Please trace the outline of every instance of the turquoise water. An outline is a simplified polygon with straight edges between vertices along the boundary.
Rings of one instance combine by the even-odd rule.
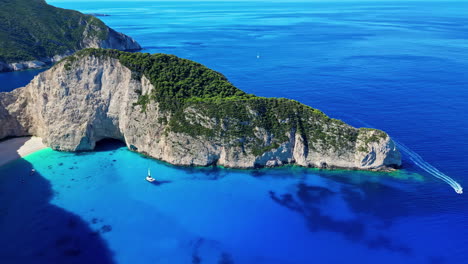
[[[135,38],[147,52],[164,52],[195,60],[223,73],[240,89],[263,96],[280,96],[298,100],[357,126],[373,126],[385,130],[410,149],[404,156],[404,170],[392,174],[345,171],[330,172],[292,167],[268,170],[240,171],[217,168],[177,168],[140,156],[114,144],[103,145],[100,152],[79,154],[63,153],[44,150],[0,168],[0,234],[0,259],[7,263],[338,263],[348,262],[373,263],[466,263],[468,239],[468,202],[465,194],[457,195],[451,187],[412,162],[410,155],[417,153],[428,163],[466,187],[468,151],[468,92],[467,4],[458,2],[404,3],[384,3],[190,2],[93,2],[67,3],[50,1],[54,4],[88,13],[105,13],[111,16],[101,18],[110,26]],[[32,75],[8,73],[0,77],[26,83]],[[149,166],[162,184],[152,185],[143,180]],[[2,92],[17,87],[15,83],[1,82]],[[27,176],[33,166],[39,175]]]
[[[453,221],[450,226],[429,230],[427,223],[438,222],[445,213],[454,220],[463,218],[444,206],[449,201],[454,209],[462,205],[461,200],[454,196],[438,197],[430,204],[418,205],[417,201],[431,198],[429,183],[420,175],[404,172],[390,174],[338,171],[330,172],[292,167],[279,169],[246,171],[206,168],[179,168],[146,158],[115,145],[106,145],[97,152],[77,154],[55,152],[49,149],[38,152],[0,169],[6,175],[0,179],[3,228],[9,227],[5,240],[20,234],[32,235],[40,230],[49,230],[42,236],[13,238],[19,245],[9,245],[8,249],[36,243],[40,244],[23,253],[33,255],[35,263],[50,263],[52,256],[63,261],[88,259],[85,253],[90,251],[85,245],[100,244],[104,249],[93,255],[105,263],[191,263],[198,258],[204,263],[311,263],[317,260],[339,263],[359,254],[365,257],[364,263],[427,263],[428,259],[448,258],[461,261],[462,257],[451,255],[466,249],[456,248],[456,241],[447,241],[428,251],[434,237],[466,237],[465,221]],[[159,185],[150,184],[144,180],[148,166],[159,181]],[[51,206],[74,214],[79,220],[44,209]],[[33,165],[39,175],[29,176],[25,162]],[[48,187],[43,187],[36,181],[47,182]],[[52,227],[57,218],[64,219]],[[31,234],[22,231],[26,225]],[[97,235],[104,241],[95,242]],[[26,204],[30,196],[35,200]],[[219,262],[224,258],[233,262]],[[76,257],[67,253],[76,251]],[[81,221],[84,228],[74,222]]]

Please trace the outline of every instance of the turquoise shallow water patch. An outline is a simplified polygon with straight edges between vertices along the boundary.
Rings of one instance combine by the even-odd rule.
[[[216,168],[179,168],[130,152],[124,147],[115,146],[101,151],[76,154],[57,152],[47,148],[1,168],[0,189],[4,195],[0,196],[2,203],[1,212],[12,210],[16,207],[35,212],[25,214],[25,222],[34,222],[30,235],[48,226],[40,222],[56,218],[47,213],[42,214],[40,209],[17,203],[17,197],[27,197],[29,192],[22,188],[35,188],[33,182],[39,179],[50,186],[50,197],[40,207],[50,206],[74,215],[78,220],[66,220],[61,232],[49,234],[49,247],[41,248],[42,254],[34,251],[21,253],[28,257],[31,253],[37,263],[47,263],[52,255],[54,259],[81,261],[90,250],[77,241],[98,240],[110,262],[119,263],[137,262],[143,263],[210,263],[307,263],[319,259],[335,262],[344,261],[357,253],[366,255],[369,261],[378,261],[384,254],[390,263],[399,261],[423,264],[429,252],[407,237],[396,235],[394,230],[423,230],[436,234],[448,231],[432,230],[428,227],[441,219],[432,217],[433,207],[414,208],[413,200],[422,198],[417,193],[426,188],[419,180],[400,179],[381,173],[338,171],[331,172],[295,167],[244,171]],[[144,180],[149,167],[160,185],[151,184]],[[21,228],[14,223],[18,219],[6,217],[1,227]],[[76,221],[87,229],[79,235],[72,233]],[[19,240],[14,252],[23,251],[26,241]],[[431,250],[430,254],[442,254],[445,258],[447,252]],[[28,165],[38,173],[30,177]],[[76,255],[67,254],[69,246],[76,251]],[[445,213],[456,218],[450,210]],[[341,254],[333,254],[338,248]],[[11,197],[12,188],[17,189]]]

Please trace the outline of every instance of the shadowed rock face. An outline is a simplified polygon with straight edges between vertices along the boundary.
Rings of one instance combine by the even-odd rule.
[[[164,110],[156,100],[144,105],[136,104],[140,96],[150,94],[155,85],[144,75],[140,78],[134,78],[133,72],[118,59],[110,57],[89,55],[80,57],[69,66],[65,60],[49,70],[39,75],[27,86],[8,93],[0,94],[0,138],[10,136],[35,135],[43,138],[44,143],[56,150],[69,151],[82,151],[93,150],[97,141],[107,138],[122,140],[130,149],[176,165],[197,166],[219,165],[236,168],[270,167],[293,163],[308,167],[332,168],[337,167],[370,170],[401,166],[400,153],[388,135],[381,131],[370,129],[356,129],[342,122],[328,118],[323,114],[319,116],[307,115],[308,111],[318,111],[293,101],[287,101],[285,105],[299,109],[294,115],[299,117],[303,125],[308,122],[314,128],[304,133],[288,119],[277,119],[274,112],[267,125],[257,122],[270,105],[265,106],[261,109],[243,101],[236,102],[236,108],[246,113],[242,120],[237,117],[226,115],[217,117],[207,112],[203,103],[189,105],[181,110],[178,115]],[[176,116],[178,121],[208,132],[211,136],[177,130],[172,127]],[[237,126],[245,124],[259,124],[252,127],[253,134],[229,133]],[[284,135],[277,135],[269,128],[283,126]],[[332,146],[324,143],[325,138],[328,142],[341,142]],[[286,100],[278,99],[280,103]]]

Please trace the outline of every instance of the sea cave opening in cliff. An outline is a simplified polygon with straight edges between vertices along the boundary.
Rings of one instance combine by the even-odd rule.
[[[105,151],[114,150],[126,146],[125,142],[124,142],[121,140],[110,138],[105,138],[96,142],[96,145],[94,151]]]

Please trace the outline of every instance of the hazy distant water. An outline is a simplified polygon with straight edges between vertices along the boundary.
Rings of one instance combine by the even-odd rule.
[[[17,176],[27,174],[27,166],[34,166],[47,181],[41,182],[48,199],[39,200],[54,207],[53,213],[34,214],[35,203],[25,209],[23,220],[34,222],[28,235],[33,236],[42,228],[41,220],[67,218],[71,212],[78,218],[80,232],[65,225],[50,234],[51,246],[44,249],[45,258],[52,258],[53,252],[68,252],[64,258],[82,260],[92,256],[86,247],[77,254],[70,254],[69,247],[81,249],[85,243],[108,249],[95,257],[120,263],[198,263],[217,263],[222,259],[236,263],[341,263],[345,261],[365,263],[464,263],[468,244],[468,202],[465,195],[456,195],[449,186],[417,168],[406,158],[404,171],[393,175],[352,172],[324,172],[294,168],[245,172],[217,169],[184,169],[172,167],[146,159],[122,149],[110,150],[84,155],[58,153],[47,150],[31,156],[26,160],[1,168],[0,190],[0,230],[9,229],[19,220],[7,212],[15,206],[14,197],[28,194],[19,183],[13,187]],[[104,13],[112,16],[101,17],[108,25],[135,38],[149,52],[169,53],[200,62],[224,74],[240,89],[263,96],[279,96],[295,99],[322,110],[329,115],[358,126],[366,123],[384,130],[419,154],[430,163],[467,187],[468,133],[468,76],[468,5],[459,3],[362,3],[332,4],[328,3],[132,2],[93,2],[89,3],[60,3],[60,7],[77,9],[85,13]],[[152,187],[142,179],[148,166],[167,184]],[[37,241],[22,238],[17,241],[19,250]],[[0,75],[1,86],[4,91],[15,86],[1,81],[11,75]],[[94,230],[101,230],[99,234],[87,237]],[[102,230],[105,225],[113,227],[111,231]]]

